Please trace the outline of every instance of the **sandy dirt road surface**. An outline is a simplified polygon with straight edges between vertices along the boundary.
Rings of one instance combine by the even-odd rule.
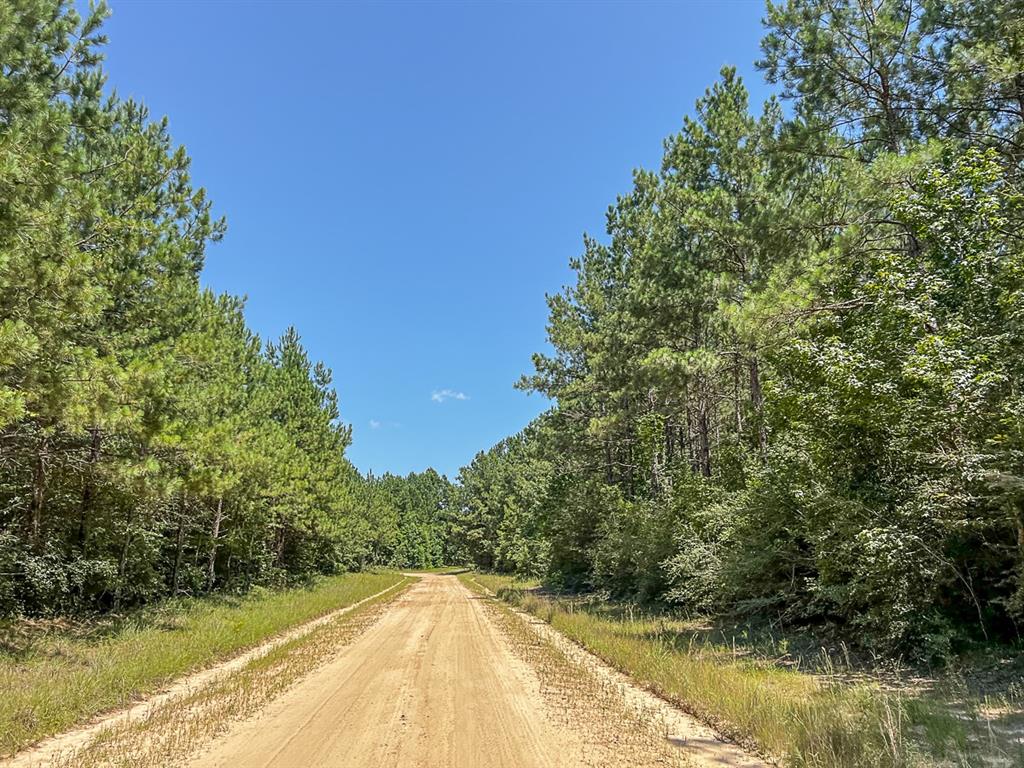
[[[236,724],[187,764],[201,768],[344,768],[350,766],[392,766],[406,768],[451,768],[457,767],[520,768],[609,765],[607,749],[597,759],[588,747],[589,723],[567,728],[565,706],[556,713],[541,679],[489,616],[481,597],[472,593],[453,576],[425,576],[394,603],[376,624],[331,660],[250,719]],[[654,748],[622,755],[622,766],[686,764],[678,749],[665,741]],[[714,765],[734,765],[726,751]]]

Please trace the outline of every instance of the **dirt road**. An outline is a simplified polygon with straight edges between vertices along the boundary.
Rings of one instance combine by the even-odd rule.
[[[483,599],[470,592],[453,576],[426,576],[393,604],[380,620],[336,657],[265,708],[257,717],[236,725],[189,764],[203,768],[342,768],[350,766],[533,768],[607,764],[608,750],[595,757],[589,734],[602,730],[574,715],[573,696],[563,695],[555,707],[545,689],[558,687],[541,678],[488,613]],[[615,734],[611,738],[619,765],[672,764],[681,758],[663,736],[647,742],[641,752],[618,747],[631,739]],[[726,759],[716,765],[734,765]]]

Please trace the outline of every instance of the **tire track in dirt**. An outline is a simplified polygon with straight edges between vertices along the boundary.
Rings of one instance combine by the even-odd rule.
[[[688,764],[687,754],[667,739],[661,724],[635,717],[620,692],[601,682],[593,683],[590,672],[565,659],[563,652],[511,616],[509,626],[487,599],[474,594],[452,576],[426,575],[391,604],[385,614],[361,636],[250,719],[235,724],[225,735],[186,761],[195,768],[337,768],[364,766],[415,768],[567,768],[571,766],[668,766]],[[732,745],[723,745],[716,761],[702,761],[697,765],[750,766],[755,762],[736,762]],[[522,644],[545,647],[524,652]]]
[[[275,649],[293,640],[300,638],[321,627],[368,603],[405,586],[415,577],[407,576],[400,581],[385,589],[349,605],[328,613],[285,632],[262,644],[227,660],[174,681],[167,688],[128,707],[103,714],[85,725],[43,740],[38,744],[11,757],[0,760],[0,768],[39,768],[57,762],[87,745],[107,730],[123,728],[146,719],[157,709],[212,685],[270,653]]]

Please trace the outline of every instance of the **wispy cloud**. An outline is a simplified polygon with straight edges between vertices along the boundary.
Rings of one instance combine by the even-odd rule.
[[[369,424],[370,428],[375,430],[380,428],[382,424],[379,420],[374,419],[370,419]]]
[[[435,390],[431,396],[431,400],[438,403],[442,403],[450,399],[463,401],[469,399],[469,396],[462,392],[446,388],[441,390]]]

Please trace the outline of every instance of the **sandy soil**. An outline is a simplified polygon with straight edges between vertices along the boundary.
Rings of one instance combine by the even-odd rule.
[[[406,580],[356,602],[289,630],[254,648],[230,659],[176,680],[165,689],[126,708],[101,715],[91,722],[67,732],[49,738],[9,758],[0,758],[0,768],[39,768],[60,762],[110,729],[122,728],[144,720],[160,708],[195,691],[214,685],[218,681],[268,654],[276,648],[294,639],[304,636],[319,627],[332,622],[372,600],[400,588],[409,582]]]
[[[767,764],[760,758],[747,752],[735,743],[725,741],[711,728],[694,717],[640,686],[634,681],[553,628],[545,622],[525,612],[515,611],[518,616],[535,633],[558,649],[571,661],[616,691],[624,704],[647,720],[654,718],[667,740],[681,749],[691,767],[704,768],[727,766],[731,768],[766,768]],[[490,594],[490,590],[477,583],[480,588]]]
[[[336,657],[282,695],[253,718],[237,724],[188,764],[200,768],[341,768],[359,766],[530,768],[593,765],[593,752],[588,750],[589,734],[607,731],[607,725],[575,720],[551,709],[550,680],[543,680],[484,607],[484,599],[473,594],[454,577],[427,575],[393,603],[383,617]],[[677,764],[687,758],[686,740],[674,729],[657,737],[643,752],[624,750],[614,764],[624,766]],[[693,765],[744,766],[755,764],[733,746],[707,739],[704,730],[694,742]]]

